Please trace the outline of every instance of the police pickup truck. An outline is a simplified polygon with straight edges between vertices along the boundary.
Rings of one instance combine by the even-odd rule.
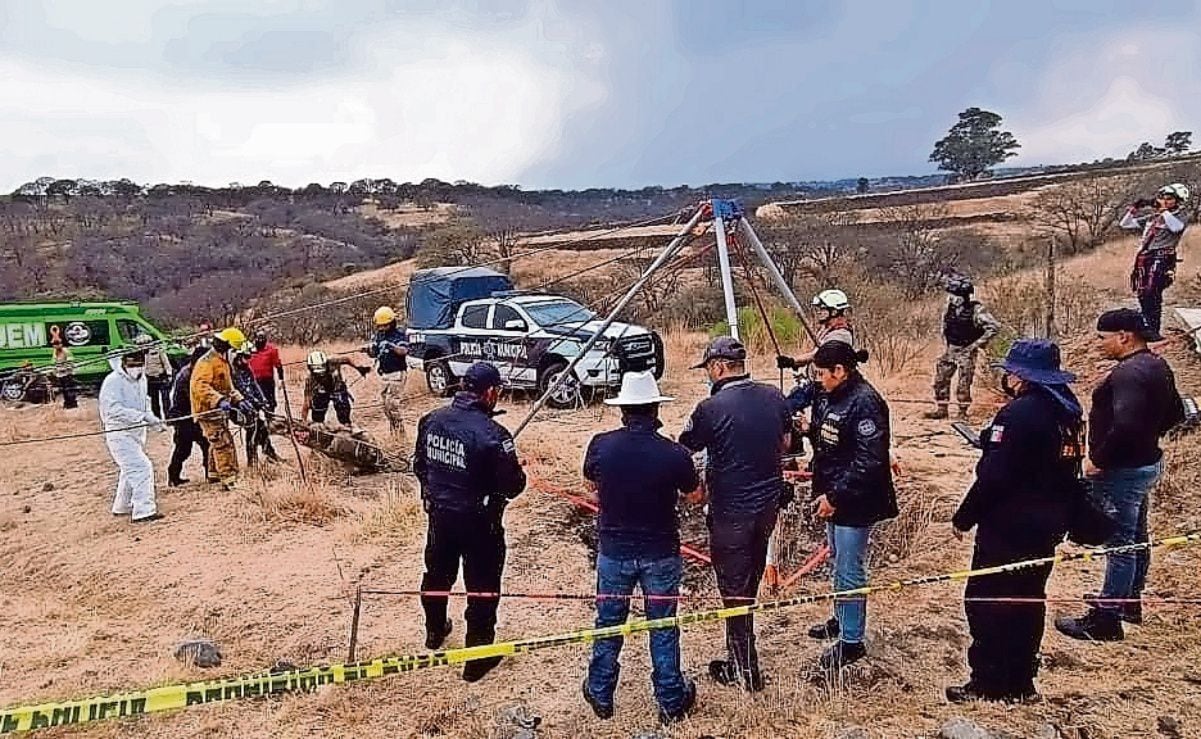
[[[430,391],[439,396],[452,393],[460,377],[473,362],[484,360],[495,365],[508,386],[545,392],[565,370],[603,323],[595,314],[567,297],[550,294],[516,292],[507,276],[484,268],[435,268],[415,272],[410,282],[407,309],[410,366],[424,371]],[[585,389],[594,392],[620,386],[622,372],[652,370],[657,378],[664,370],[663,344],[658,334],[640,326],[614,322],[575,367],[573,374],[547,401],[554,408],[574,407]]]

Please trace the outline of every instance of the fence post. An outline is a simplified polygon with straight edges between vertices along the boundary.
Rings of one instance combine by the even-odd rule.
[[[1045,322],[1046,338],[1053,341],[1056,335],[1055,321],[1056,301],[1056,260],[1055,237],[1051,235],[1048,239],[1047,251],[1046,280],[1046,307]]]

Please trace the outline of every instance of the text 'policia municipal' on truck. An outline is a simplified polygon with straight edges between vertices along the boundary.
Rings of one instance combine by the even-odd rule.
[[[424,370],[430,391],[438,395],[448,395],[457,386],[459,377],[477,360],[495,364],[508,386],[545,392],[604,322],[588,309],[561,295],[517,292],[508,277],[488,268],[440,268],[417,271],[410,280],[407,309],[410,366]],[[652,370],[658,378],[664,371],[663,343],[657,333],[637,325],[614,322],[575,367],[573,374],[547,401],[554,408],[574,407],[584,392],[619,388],[622,372]]]
[[[0,303],[0,397],[14,402],[24,397],[23,375],[31,368],[47,375],[53,362],[52,344],[58,339],[73,356],[75,382],[84,387],[97,386],[109,371],[108,354],[132,347],[135,337],[143,334],[159,341],[167,341],[168,337],[143,317],[137,304],[126,302],[83,302],[29,303]],[[184,348],[168,342],[164,347],[174,363],[186,356]]]

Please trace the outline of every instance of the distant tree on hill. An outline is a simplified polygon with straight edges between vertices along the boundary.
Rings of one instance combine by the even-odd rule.
[[[863,194],[868,192],[870,188],[870,184],[868,179],[864,177],[860,177],[857,181],[856,188],[856,193]]]
[[[1127,161],[1137,162],[1138,161],[1147,161],[1159,158],[1164,154],[1164,150],[1155,146],[1148,142],[1142,142],[1138,147],[1127,156]]]
[[[1168,135],[1165,140],[1164,149],[1168,154],[1182,154],[1188,152],[1191,147],[1191,140],[1192,132],[1186,131],[1176,131]]]
[[[940,169],[956,174],[960,180],[973,180],[988,172],[992,167],[1014,156],[1020,145],[1012,134],[1000,128],[1002,118],[998,114],[975,107],[971,107],[960,113],[957,121],[949,130],[947,136],[937,142],[928,161],[938,164]]]

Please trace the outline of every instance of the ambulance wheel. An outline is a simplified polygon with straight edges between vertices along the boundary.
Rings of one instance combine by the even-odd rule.
[[[575,407],[579,399],[580,383],[573,374],[563,382],[547,400],[549,406],[556,409],[567,409]],[[540,395],[544,395],[566,370],[569,365],[566,361],[558,360],[545,367],[540,375],[538,387]]]
[[[453,392],[456,382],[447,362],[438,360],[428,363],[425,368],[425,374],[428,388],[433,395],[440,397],[446,397]]]
[[[9,378],[0,383],[0,396],[5,400],[12,402],[17,402],[22,400],[25,395],[25,386],[18,378]]]

